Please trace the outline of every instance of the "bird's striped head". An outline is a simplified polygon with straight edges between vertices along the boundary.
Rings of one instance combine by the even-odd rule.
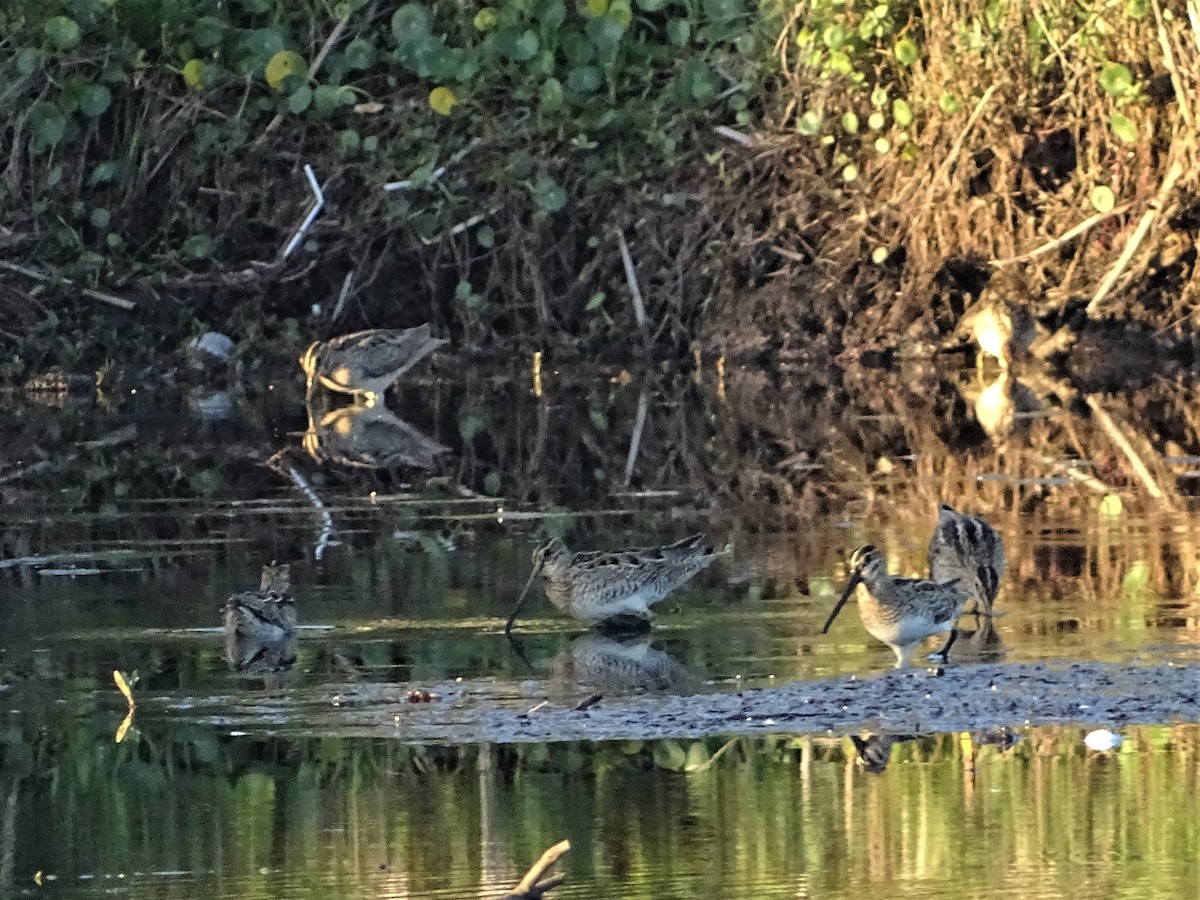
[[[570,561],[570,552],[562,540],[557,537],[552,537],[537,545],[532,554],[533,568],[535,572],[544,570],[547,565],[552,567],[557,563]]]
[[[281,565],[272,560],[272,564],[262,566],[260,586],[260,591],[269,591],[273,593],[286,594],[290,591],[290,565],[285,563]]]
[[[886,563],[882,553],[877,547],[868,544],[858,547],[852,554],[850,558],[850,568],[852,573],[864,578],[879,574],[886,574]]]

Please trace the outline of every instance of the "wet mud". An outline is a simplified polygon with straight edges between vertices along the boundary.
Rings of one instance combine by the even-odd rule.
[[[497,691],[497,686],[452,682],[424,686],[438,699],[419,706],[408,701],[413,685],[350,684],[309,705],[293,703],[286,692],[206,713],[204,701],[168,700],[159,712],[247,733],[282,733],[385,737],[413,743],[456,744],[475,742],[517,743],[535,741],[691,739],[716,735],[845,734],[866,729],[879,732],[934,733],[1059,724],[1107,726],[1195,721],[1200,713],[1200,665],[1144,665],[1074,662],[910,668],[872,675],[799,682],[738,692],[681,696],[606,697],[587,706],[580,697],[548,697],[541,683],[526,683],[517,690]]]

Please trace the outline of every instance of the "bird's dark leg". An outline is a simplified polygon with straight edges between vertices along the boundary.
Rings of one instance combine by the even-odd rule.
[[[949,652],[956,640],[958,635],[957,627],[950,630],[950,636],[946,643],[935,655],[942,658],[943,663],[949,662]]]

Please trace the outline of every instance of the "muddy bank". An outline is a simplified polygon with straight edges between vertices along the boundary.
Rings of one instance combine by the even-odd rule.
[[[1100,663],[1033,664],[953,666],[941,670],[916,668],[868,676],[802,682],[735,693],[669,697],[649,696],[604,699],[582,711],[575,708],[584,697],[548,700],[528,683],[518,692],[506,693],[465,683],[426,685],[437,697],[430,703],[414,703],[408,698],[415,685],[350,685],[326,692],[319,702],[297,704],[286,692],[245,705],[222,703],[220,711],[206,709],[207,699],[148,700],[146,711],[248,733],[285,733],[386,737],[414,743],[513,742],[576,740],[646,740],[740,734],[843,734],[862,730],[931,733],[1011,726],[1078,724],[1118,728],[1123,725],[1197,721],[1200,717],[1200,665],[1124,665]]]

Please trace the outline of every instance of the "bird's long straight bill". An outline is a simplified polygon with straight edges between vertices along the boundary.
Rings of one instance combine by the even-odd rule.
[[[506,634],[510,632],[515,621],[525,601],[527,595],[539,571],[536,566],[531,573],[506,623],[505,630]]]
[[[861,580],[861,576],[858,572],[854,572],[851,576],[844,590],[830,614],[822,630],[822,634],[827,633],[832,624],[850,597],[852,593]]]

